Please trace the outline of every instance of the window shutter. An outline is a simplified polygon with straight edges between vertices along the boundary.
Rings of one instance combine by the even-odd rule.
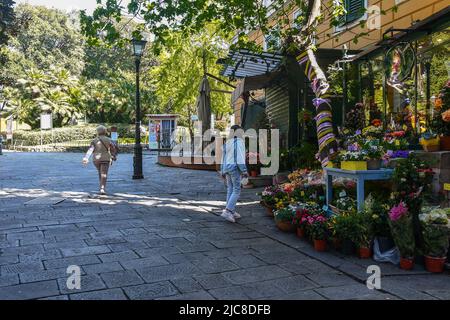
[[[347,12],[346,19],[346,23],[349,23],[354,21],[358,19],[364,15],[365,4],[365,0],[346,0],[346,6]]]

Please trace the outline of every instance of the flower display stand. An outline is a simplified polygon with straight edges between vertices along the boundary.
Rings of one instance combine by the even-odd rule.
[[[365,181],[374,180],[388,180],[392,177],[393,171],[392,169],[368,170],[347,170],[332,168],[325,167],[324,170],[326,177],[326,204],[329,209],[333,196],[333,192],[332,183],[333,177],[341,177],[356,180],[357,185],[356,189],[357,193],[357,208],[360,212],[363,208],[365,197],[364,189]]]

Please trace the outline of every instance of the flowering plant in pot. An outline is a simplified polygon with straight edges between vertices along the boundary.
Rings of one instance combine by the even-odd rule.
[[[339,154],[339,158],[341,162],[341,169],[348,170],[367,170],[367,155],[366,151],[362,150],[354,150],[352,149],[356,147],[351,147],[351,150],[346,151]]]
[[[278,210],[274,212],[274,218],[277,226],[281,231],[288,232],[294,232],[297,226],[293,224],[295,214],[296,210],[293,206],[290,205],[286,207]]]
[[[356,199],[355,201],[352,197],[346,196],[345,196],[336,200],[336,206],[339,210],[346,211],[352,211],[356,209]]]
[[[296,225],[297,229],[297,235],[300,239],[305,237],[305,233],[308,222],[308,217],[310,214],[308,209],[304,208],[297,208],[293,220],[293,224]]]
[[[431,127],[434,131],[440,135],[440,146],[441,150],[450,150],[450,81],[448,81],[445,86],[441,91],[438,98],[435,102],[435,106],[434,116],[431,122]]]
[[[341,240],[342,246],[342,252],[348,255],[353,254],[355,250],[355,245],[353,241],[355,238],[355,215],[358,214],[354,211],[350,212],[344,212],[339,214],[333,215],[330,222],[331,224],[332,234],[337,238]]]
[[[275,207],[279,199],[285,198],[285,194],[282,188],[278,185],[267,186],[262,192],[261,195],[261,200],[263,205],[267,208],[269,215],[273,215],[272,211]]]
[[[396,205],[392,207],[389,213],[389,224],[394,241],[400,253],[401,258],[400,261],[400,267],[403,269],[412,269],[414,265],[415,243],[415,238],[413,225],[412,216],[408,209],[407,205],[403,202],[401,202]]]
[[[320,214],[316,214],[314,215],[310,215],[307,217],[308,225],[308,229],[314,241],[314,247],[316,251],[326,251],[326,241],[328,234],[328,225],[327,221],[328,219],[324,216]]]
[[[371,230],[371,217],[365,212],[361,212],[353,216],[354,220],[354,226],[355,230],[352,234],[352,240],[356,245],[358,249],[358,254],[360,258],[366,259],[371,257],[371,245],[373,237]]]
[[[365,151],[367,160],[367,168],[370,170],[376,170],[380,169],[381,165],[382,158],[383,158],[386,152],[386,151],[380,141],[376,139],[369,139],[364,142],[364,143],[361,150]]]
[[[428,271],[433,272],[443,272],[445,262],[449,246],[449,228],[448,230],[449,218],[445,209],[435,209],[428,213],[423,213],[418,216],[421,223],[424,245],[425,261],[425,265]]]

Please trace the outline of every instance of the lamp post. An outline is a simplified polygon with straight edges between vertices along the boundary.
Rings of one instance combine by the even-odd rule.
[[[133,165],[134,169],[133,178],[135,180],[144,178],[143,174],[142,165],[143,160],[142,157],[142,151],[140,130],[141,122],[140,115],[141,117],[140,98],[140,65],[141,59],[143,55],[144,49],[147,42],[143,40],[132,39],[133,53],[134,57],[135,56],[136,76],[136,109],[135,132],[135,141],[134,154]]]

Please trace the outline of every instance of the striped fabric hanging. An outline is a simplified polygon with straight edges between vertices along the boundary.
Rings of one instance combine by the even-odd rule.
[[[338,152],[338,144],[333,130],[332,117],[332,110],[329,97],[326,92],[328,91],[329,86],[322,71],[319,69],[311,50],[309,50],[304,52],[297,57],[297,62],[301,65],[305,65],[305,74],[311,83],[311,87],[316,97],[312,102],[316,109],[316,115],[315,119],[316,123],[319,148],[318,157],[323,167],[326,167],[331,157]]]

